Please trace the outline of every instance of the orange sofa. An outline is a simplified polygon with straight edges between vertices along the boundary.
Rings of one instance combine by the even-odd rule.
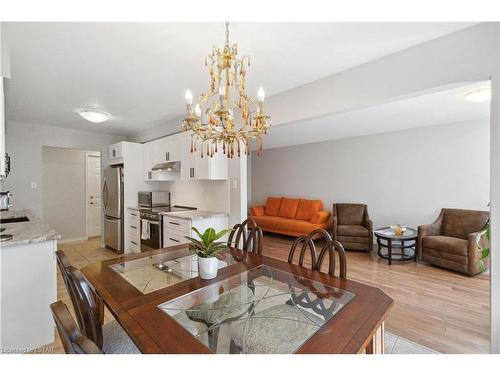
[[[314,230],[319,228],[328,230],[331,226],[330,216],[330,212],[323,210],[323,204],[321,200],[315,200],[282,198],[268,197],[265,205],[251,208],[250,216],[263,231],[295,236],[307,235]]]

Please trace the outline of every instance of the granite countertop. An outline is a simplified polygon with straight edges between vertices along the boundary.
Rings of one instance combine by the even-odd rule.
[[[24,216],[28,217],[29,221],[13,223],[5,223],[0,225],[1,228],[6,228],[0,234],[11,234],[13,235],[12,239],[6,241],[0,242],[1,247],[24,244],[42,242],[60,239],[61,237],[55,230],[45,223],[30,210],[15,210],[11,211],[2,211],[0,215],[1,219],[21,217]]]
[[[170,212],[161,212],[162,215],[167,216],[189,220],[199,220],[209,218],[217,217],[228,216],[228,214],[220,212],[207,211],[199,210],[190,210],[192,211]]]

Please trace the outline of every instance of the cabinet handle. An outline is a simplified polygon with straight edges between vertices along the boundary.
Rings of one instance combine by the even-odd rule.
[[[171,238],[168,239],[170,240],[178,243],[181,241]]]
[[[130,213],[132,214],[129,215],[137,217],[137,214]]]
[[[129,241],[135,245],[136,245],[138,244],[134,241]]]
[[[166,161],[169,161],[169,152],[167,152],[166,151],[165,156]]]
[[[129,227],[136,229],[138,228],[135,226],[130,225],[132,226]]]
[[[178,225],[180,225],[180,223],[173,222],[169,222],[169,224]]]

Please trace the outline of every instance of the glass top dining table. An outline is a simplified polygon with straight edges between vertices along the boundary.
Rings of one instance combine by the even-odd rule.
[[[198,277],[197,257],[189,251],[189,247],[179,245],[173,248],[156,250],[146,253],[123,256],[119,258],[87,265],[82,271],[111,312],[143,353],[332,353],[355,353],[363,350],[369,340],[366,336],[378,330],[393,301],[378,289],[301,267],[277,259],[229,248],[219,262],[218,276],[212,280],[203,280]]]

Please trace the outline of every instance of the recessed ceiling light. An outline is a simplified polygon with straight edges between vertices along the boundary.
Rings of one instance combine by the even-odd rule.
[[[488,87],[484,88],[482,88],[476,89],[465,94],[464,98],[469,101],[477,103],[487,101],[491,99],[491,89]]]
[[[89,109],[82,109],[78,110],[78,112],[82,117],[88,121],[96,123],[101,123],[108,120],[111,116],[108,113],[101,111]]]

